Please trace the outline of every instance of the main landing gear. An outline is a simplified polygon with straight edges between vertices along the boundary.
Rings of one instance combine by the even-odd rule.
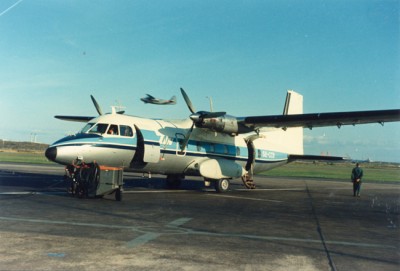
[[[223,178],[224,179],[215,180],[214,183],[215,189],[217,193],[223,193],[228,191],[230,186],[230,182],[229,179]]]
[[[211,187],[212,185],[215,189],[217,193],[224,193],[230,190],[230,179],[228,178],[214,179],[204,178],[204,183],[206,187]],[[166,178],[166,188],[169,189],[179,189],[180,186],[185,177],[183,174],[169,174]],[[248,189],[255,189],[256,187],[253,180],[249,174],[244,175],[242,179],[244,186]]]
[[[219,180],[204,178],[204,183],[206,187],[211,187],[209,186],[213,185],[217,193],[223,193],[228,191],[230,186],[230,180],[227,178],[217,179]]]
[[[214,185],[216,192],[221,193],[223,193],[229,191],[230,185],[230,179],[226,178],[223,178],[218,180],[204,179],[205,183],[205,186],[208,187],[212,184]],[[248,177],[250,176],[246,174],[246,175],[242,177],[242,179],[244,186],[248,189],[256,189],[256,186],[252,178]]]
[[[184,175],[180,174],[169,174],[171,175],[167,175],[166,182],[166,187],[169,189],[178,189],[180,187],[181,183],[184,178]]]

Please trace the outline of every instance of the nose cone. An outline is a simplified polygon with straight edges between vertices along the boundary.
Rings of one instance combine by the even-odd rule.
[[[55,147],[50,147],[46,150],[45,155],[47,158],[48,159],[52,161],[55,161],[57,154],[57,148]]]

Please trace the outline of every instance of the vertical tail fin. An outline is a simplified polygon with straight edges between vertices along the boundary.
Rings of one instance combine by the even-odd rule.
[[[299,94],[292,90],[288,90],[287,93],[286,99],[283,112],[283,115],[300,114],[304,113],[303,112],[303,96]]]

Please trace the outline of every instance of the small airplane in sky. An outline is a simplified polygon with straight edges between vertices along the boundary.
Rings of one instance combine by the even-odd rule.
[[[145,103],[148,103],[160,105],[172,105],[176,104],[176,96],[172,96],[171,99],[167,100],[156,98],[153,96],[149,94],[146,94],[147,96],[140,99]]]
[[[57,163],[69,166],[78,158],[88,163],[97,163],[104,166],[117,167],[130,172],[164,174],[169,187],[178,187],[185,176],[202,176],[206,186],[214,185],[217,192],[229,191],[230,179],[241,178],[246,188],[255,188],[252,175],[298,160],[344,160],[340,157],[303,154],[303,128],[312,129],[318,127],[352,125],[391,122],[400,121],[400,109],[365,111],[319,113],[303,114],[303,96],[292,90],[288,90],[282,115],[274,115],[234,117],[223,112],[197,111],[185,91],[181,88],[182,95],[191,114],[183,120],[152,119],[125,115],[123,111],[118,112],[113,106],[111,113],[103,114],[96,100],[91,96],[99,116],[54,116],[61,120],[85,122],[83,129],[78,133],[61,139],[55,142],[46,150],[45,155],[48,159]],[[122,186],[116,190],[116,194],[122,192]]]

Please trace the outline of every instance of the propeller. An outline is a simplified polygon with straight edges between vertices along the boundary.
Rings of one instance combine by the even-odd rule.
[[[72,116],[56,115],[55,118],[68,121],[81,122],[87,122],[97,117],[92,116]],[[103,115],[100,105],[97,102],[93,95],[90,95],[90,96],[95,107],[99,115]],[[115,112],[115,108],[113,108],[113,113],[122,114],[126,113],[124,112],[126,111],[119,111]]]
[[[90,95],[90,96],[95,107],[99,115],[103,115],[102,111],[99,105],[93,96],[94,95]]]
[[[196,111],[190,99],[186,93],[183,89],[184,88],[180,88],[181,92],[186,103],[191,113],[190,118],[195,122],[200,124],[203,119],[211,118],[215,118],[223,116],[227,113],[225,112],[218,112],[202,111],[194,112]]]
[[[200,111],[196,112],[196,111],[190,99],[186,93],[183,89],[184,88],[180,88],[183,97],[187,105],[189,110],[192,114],[189,116],[190,118],[193,122],[191,127],[185,137],[185,139],[182,143],[181,148],[182,153],[184,149],[185,149],[195,125],[200,125],[203,121],[204,119],[213,118],[217,118],[225,115],[227,113],[225,112],[220,112]]]
[[[188,107],[192,114],[195,114],[195,110],[193,105],[191,101],[186,93],[183,89],[184,88],[180,88],[181,92],[186,103]]]
[[[99,115],[103,115],[100,105],[99,105],[93,95],[90,95],[90,96],[95,107]],[[121,111],[112,111],[118,114],[123,114],[126,112],[123,110],[119,110]]]

